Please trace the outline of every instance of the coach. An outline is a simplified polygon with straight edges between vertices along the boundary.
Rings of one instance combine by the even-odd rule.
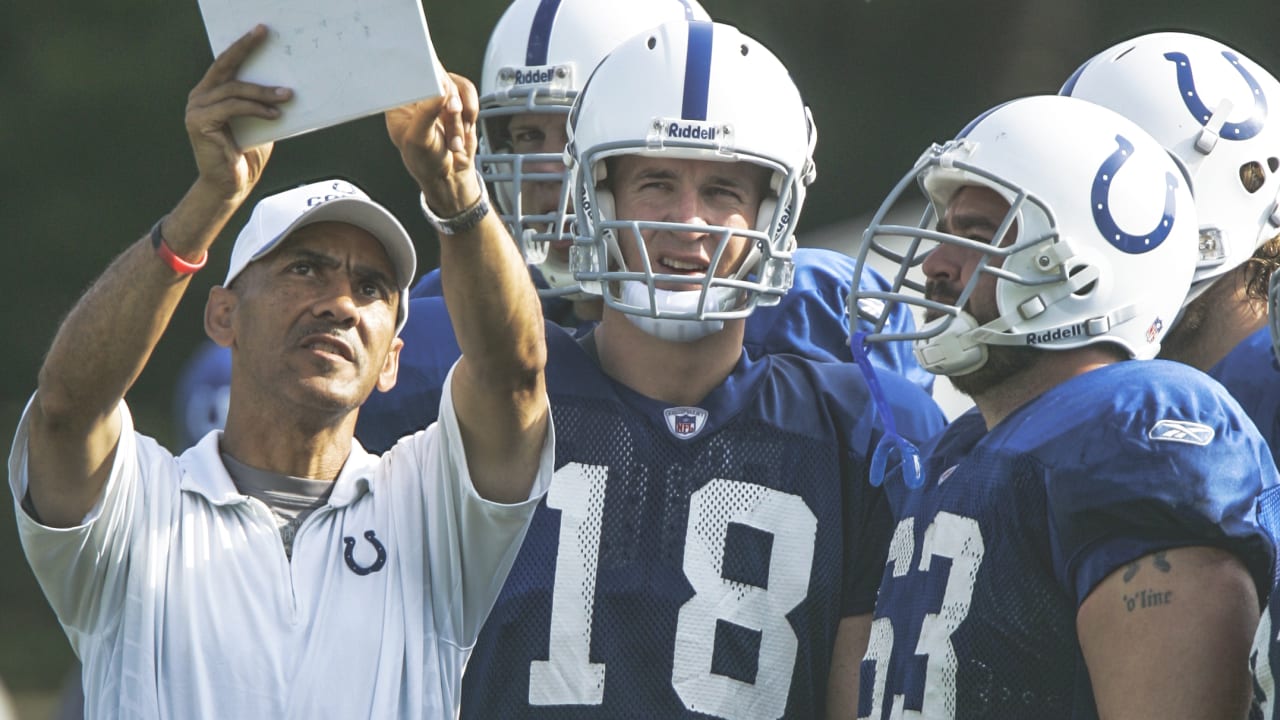
[[[225,432],[213,432],[178,458],[135,430],[123,397],[142,370],[206,251],[261,177],[272,147],[238,148],[227,125],[236,116],[274,117],[287,110],[290,91],[236,81],[239,66],[267,35],[260,25],[221,54],[190,95],[185,120],[199,175],[177,206],[112,264],[63,321],[13,443],[9,466],[24,551],[83,666],[89,717],[452,717],[462,667],[550,477],[553,444],[543,378],[545,347],[537,297],[513,243],[488,206],[474,169],[476,101],[474,87],[456,75],[445,96],[387,113],[388,129],[441,229],[445,289],[463,356],[451,372],[437,424],[404,440],[380,458],[369,454],[352,438],[358,408],[373,389],[394,385],[415,255],[409,237],[389,213],[347,182],[325,181],[270,196],[260,202],[234,245],[225,285],[211,289],[205,311],[206,332],[233,352],[231,395]]]

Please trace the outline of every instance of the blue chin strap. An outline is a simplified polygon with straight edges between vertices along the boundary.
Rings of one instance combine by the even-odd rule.
[[[882,420],[885,432],[880,439],[873,454],[870,472],[870,483],[878,488],[885,482],[887,463],[896,456],[896,464],[908,488],[917,489],[923,485],[924,479],[919,449],[897,432],[895,420],[865,349],[866,332],[860,331],[853,334],[851,341],[851,351],[856,364],[866,380],[876,411]]]

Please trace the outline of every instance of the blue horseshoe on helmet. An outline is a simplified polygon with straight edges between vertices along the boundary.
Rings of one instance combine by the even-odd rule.
[[[1095,224],[1106,240],[1119,250],[1132,254],[1141,254],[1156,248],[1168,237],[1173,225],[1176,209],[1175,190],[1178,186],[1176,176],[1166,172],[1166,191],[1163,215],[1155,227],[1147,233],[1132,235],[1121,230],[1113,218],[1109,205],[1111,182],[1133,153],[1134,145],[1120,134],[1115,139],[1119,147],[1102,164],[1095,176],[1091,192],[1091,207]]]
[[[1251,117],[1245,121],[1236,123],[1224,123],[1220,136],[1227,140],[1246,140],[1252,138],[1261,131],[1267,115],[1267,100],[1260,85],[1241,63],[1237,55],[1228,50],[1221,53],[1233,66],[1249,86],[1254,99],[1254,109]],[[1165,58],[1176,65],[1177,80],[1181,97],[1187,109],[1202,127],[1208,123],[1212,110],[1207,107],[1196,90],[1194,77],[1189,58],[1184,53],[1176,52],[1164,53]]]
[[[349,569],[359,576],[364,576],[382,569],[385,564],[387,554],[385,548],[376,537],[374,530],[368,530],[362,534],[373,546],[377,555],[375,561],[368,566],[361,566],[354,559],[355,538],[348,536],[342,538],[345,546],[344,559]]]

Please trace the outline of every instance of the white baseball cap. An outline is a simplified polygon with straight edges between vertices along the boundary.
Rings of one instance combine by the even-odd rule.
[[[366,230],[381,242],[395,270],[397,283],[400,289],[400,300],[397,315],[397,334],[407,321],[410,288],[416,272],[416,254],[413,244],[401,223],[387,210],[350,182],[338,178],[311,183],[266,197],[258,202],[234,245],[224,286],[228,286],[247,266],[272,252],[283,240],[300,227],[319,222],[343,222]]]

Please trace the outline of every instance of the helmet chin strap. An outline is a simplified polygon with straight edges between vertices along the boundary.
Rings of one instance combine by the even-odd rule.
[[[694,319],[685,319],[669,317],[654,317],[624,312],[627,318],[644,332],[663,340],[674,342],[692,342],[721,331],[724,327],[724,320]],[[702,290],[680,291],[670,291],[654,288],[654,305],[659,314],[695,314],[702,295]],[[648,285],[637,281],[621,282],[622,300],[627,306],[646,307],[650,305]],[[734,289],[714,286],[708,290],[704,312],[717,312],[729,309],[734,302]]]
[[[1033,347],[1038,346],[1053,348],[1068,339],[1074,347],[1082,339],[1108,334],[1112,328],[1138,316],[1138,305],[1130,304],[1100,316],[1026,332],[1007,332],[1017,317],[1007,314],[981,326],[970,313],[960,311],[947,329],[932,337],[914,341],[913,350],[919,364],[930,373],[952,376],[965,375],[979,370],[988,360],[988,345]],[[925,324],[920,330],[927,331],[947,321],[945,315]]]
[[[951,325],[945,330],[931,337],[915,340],[913,344],[913,353],[923,369],[936,375],[957,376],[971,373],[981,368],[988,359],[987,347],[974,337],[978,326],[976,319],[966,311],[959,311],[955,317],[943,316],[930,321],[920,328],[921,332],[928,332],[951,319]]]

